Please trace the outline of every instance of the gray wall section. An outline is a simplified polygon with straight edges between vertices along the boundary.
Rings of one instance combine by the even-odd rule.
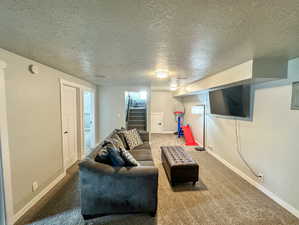
[[[12,174],[13,198],[13,204],[15,213],[21,209],[41,191],[63,172],[62,148],[61,125],[60,98],[60,87],[59,78],[74,82],[95,88],[93,84],[81,80],[33,61],[0,49],[0,59],[7,63],[7,67],[5,70],[8,122],[9,140]],[[27,70],[30,64],[38,65],[39,69],[39,75],[33,75]],[[40,186],[37,192],[32,192],[32,183],[37,180]]]
[[[126,114],[125,109],[125,91],[147,91],[148,95],[147,102],[147,125],[148,131],[150,128],[150,101],[151,95],[149,86],[100,86],[98,87],[99,121],[99,126],[98,130],[100,138],[100,141],[104,139],[111,131],[116,128],[125,127],[125,118]]]
[[[178,110],[182,110],[182,106],[181,102],[178,101],[177,98],[173,98],[173,96],[172,92],[168,91],[153,91],[152,89],[151,100],[151,112],[163,112],[164,114],[164,126],[163,128],[165,132],[174,131],[178,130],[177,129],[177,125],[174,114],[174,111]]]
[[[298,174],[299,168],[298,159],[299,155],[298,151],[299,147],[298,137],[299,119],[299,110],[290,110],[291,102],[291,82],[299,80],[299,57],[289,61],[288,70],[288,79],[260,84],[254,86],[254,99],[253,116],[252,121],[247,121],[241,120],[238,122],[240,127],[240,134],[241,150],[244,156],[256,172],[260,172],[264,174],[264,186],[283,200],[299,210],[299,185]],[[212,151],[235,167],[254,179],[256,179],[241,160],[236,150],[235,121],[231,118],[229,118],[207,114],[207,146],[212,147]],[[202,119],[201,115],[191,115],[191,107],[199,103],[205,103],[209,104],[207,95],[197,95],[195,96],[184,97],[184,102],[186,109],[185,121],[191,125],[196,139],[202,141]]]

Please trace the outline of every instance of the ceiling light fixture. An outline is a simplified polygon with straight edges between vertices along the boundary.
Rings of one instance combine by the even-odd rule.
[[[162,78],[167,78],[169,75],[168,71],[156,71],[156,74],[157,78],[164,79]]]
[[[171,91],[175,91],[177,88],[178,87],[171,86],[170,89]]]
[[[28,68],[29,70],[32,74],[38,74],[39,72],[39,68],[35,65],[31,64],[31,66],[30,64]]]

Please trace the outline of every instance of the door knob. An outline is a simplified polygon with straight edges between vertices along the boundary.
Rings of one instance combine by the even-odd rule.
[[[65,131],[64,134],[68,134],[68,131]]]

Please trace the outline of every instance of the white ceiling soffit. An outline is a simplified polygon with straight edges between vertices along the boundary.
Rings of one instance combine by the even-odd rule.
[[[165,81],[158,80],[155,76],[155,70],[168,70],[171,77],[187,77],[186,82],[191,82],[254,58],[282,56],[289,59],[299,56],[299,1],[291,0],[246,0],[242,1],[226,0],[211,1],[201,0],[134,0],[84,1],[80,0],[68,1],[55,0],[49,1],[32,0],[28,1],[20,1],[2,0],[0,8],[0,47],[20,55],[37,61],[62,71],[99,84],[128,84],[135,85],[139,84],[165,85]]]
[[[256,83],[270,81],[287,78],[288,64],[288,60],[281,58],[271,58],[267,59],[263,58],[261,59],[257,59],[251,60],[215,74],[211,75],[200,80],[184,86],[180,88],[174,92],[174,96],[179,97],[179,96],[192,95],[196,94],[210,90],[239,84],[250,83]]]

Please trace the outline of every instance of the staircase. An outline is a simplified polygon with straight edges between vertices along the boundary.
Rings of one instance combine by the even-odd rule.
[[[139,130],[146,130],[146,107],[144,106],[130,106],[128,112],[128,118],[127,125],[127,129],[131,129],[135,128]]]

